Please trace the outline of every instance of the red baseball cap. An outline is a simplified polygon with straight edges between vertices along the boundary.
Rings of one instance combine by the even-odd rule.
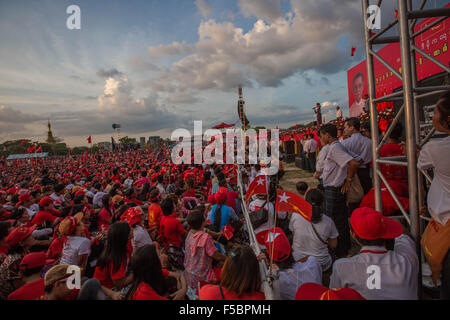
[[[330,289],[321,285],[314,283],[306,283],[298,288],[295,298],[295,300],[366,300],[355,290],[350,288],[334,289]]]
[[[273,252],[273,261],[280,262],[286,260],[290,255],[291,251],[291,247],[288,239],[284,232],[281,228],[277,227],[274,229],[269,229],[265,235],[264,240],[267,252],[270,258]]]
[[[371,208],[363,207],[354,210],[350,219],[350,222],[353,230],[358,237],[369,240],[380,239],[395,239],[403,233],[403,229],[400,223],[390,218],[383,216],[383,214]]]
[[[10,246],[12,246],[20,242],[26,238],[35,230],[37,226],[35,225],[32,226],[28,228],[23,226],[13,229],[10,233],[5,239],[6,243]]]
[[[49,197],[45,197],[41,199],[39,203],[39,206],[44,207],[45,207],[51,204],[52,202],[53,204],[53,200]]]
[[[43,252],[35,252],[27,254],[21,261],[19,267],[22,270],[32,269],[44,266],[46,262],[46,256],[45,252],[41,251]]]
[[[80,190],[75,193],[75,197],[80,195],[84,195],[88,192],[84,190]]]
[[[26,201],[32,198],[32,197],[29,193],[25,193],[21,195],[20,195],[18,199],[19,199],[19,203],[17,204],[22,204]]]

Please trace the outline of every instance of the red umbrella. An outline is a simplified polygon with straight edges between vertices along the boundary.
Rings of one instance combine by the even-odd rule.
[[[211,128],[214,129],[219,129],[232,127],[236,124],[227,124],[222,122],[222,123],[217,125]]]

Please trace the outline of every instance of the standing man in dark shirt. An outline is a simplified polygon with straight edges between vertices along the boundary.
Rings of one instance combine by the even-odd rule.
[[[314,111],[316,115],[317,122],[317,126],[320,126],[322,123],[321,107],[320,103],[317,103],[315,108],[313,108]]]

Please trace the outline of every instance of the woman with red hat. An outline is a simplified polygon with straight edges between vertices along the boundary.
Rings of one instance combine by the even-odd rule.
[[[8,254],[4,260],[0,267],[0,300],[6,300],[8,295],[15,290],[20,287],[23,283],[20,276],[19,269],[19,265],[24,256],[29,252],[30,248],[37,243],[31,233],[37,228],[34,224],[31,228],[23,227],[24,226],[13,229],[5,239],[5,242],[9,245]]]
[[[211,223],[211,230],[215,232],[221,232],[222,228],[226,225],[230,223],[230,219],[235,221],[239,220],[234,210],[230,207],[226,205],[227,196],[226,192],[218,192],[214,194],[214,200],[215,204],[212,207],[211,211],[208,213],[207,218]]]

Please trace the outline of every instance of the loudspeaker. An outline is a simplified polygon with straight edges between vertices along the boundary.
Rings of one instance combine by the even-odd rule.
[[[286,154],[291,154],[291,155],[295,154],[295,142],[291,140],[289,141],[285,141],[285,148]]]

